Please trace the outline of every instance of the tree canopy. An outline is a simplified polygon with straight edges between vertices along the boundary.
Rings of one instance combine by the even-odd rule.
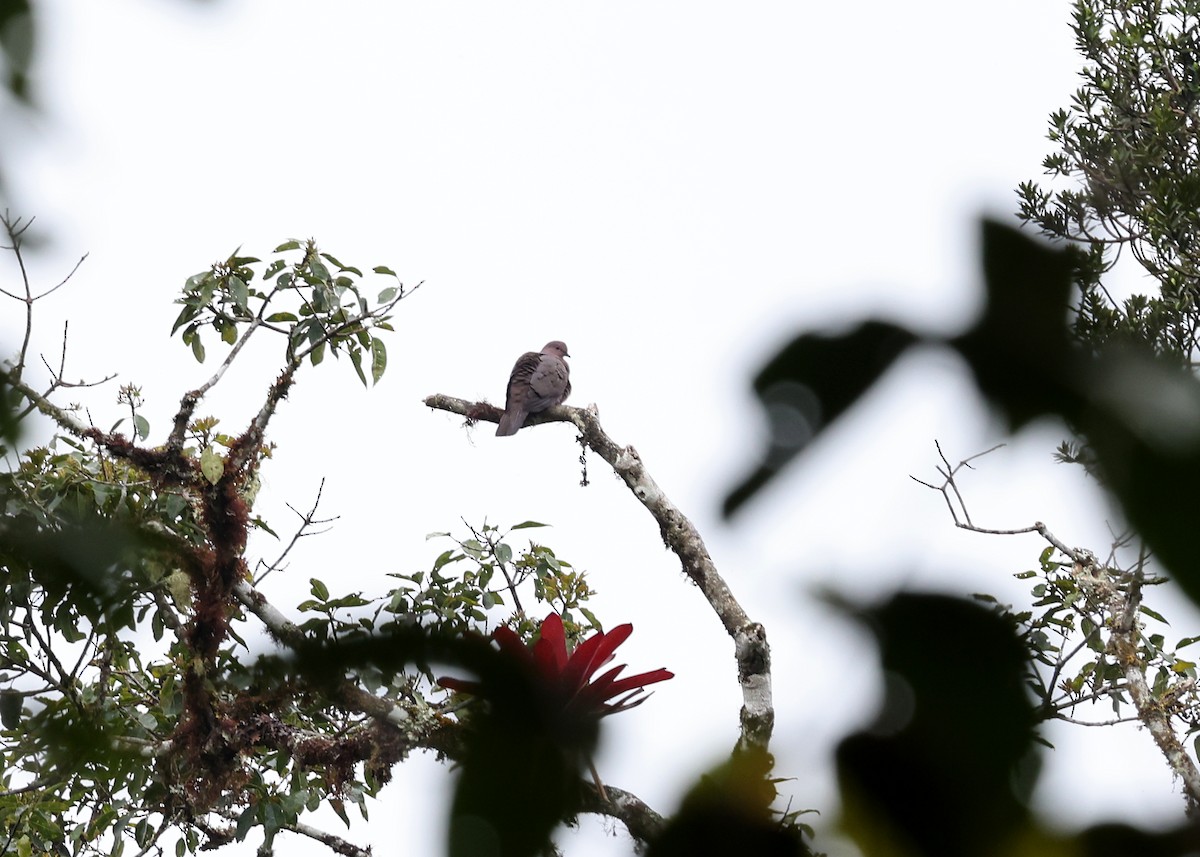
[[[782,785],[797,772],[774,770],[774,683],[805,678],[773,670],[767,632],[721,574],[698,531],[635,450],[610,438],[593,409],[556,405],[529,423],[566,422],[577,431],[583,469],[597,456],[629,490],[729,636],[740,702],[726,760],[692,783],[673,815],[638,798],[636,783],[606,783],[591,759],[607,718],[648,702],[645,688],[673,678],[670,663],[608,664],[635,629],[591,610],[592,580],[540,539],[542,522],[482,523],[439,534],[427,569],[393,573],[379,591],[344,591],[339,578],[314,574],[301,604],[277,604],[270,582],[304,536],[322,525],[319,495],[291,534],[257,511],[280,401],[301,392],[309,371],[349,364],[346,383],[377,384],[389,369],[388,333],[416,290],[384,264],[360,269],[306,241],[288,240],[260,258],[239,250],[182,282],[172,334],[214,373],[200,386],[182,391],[168,427],[152,427],[136,386],[121,386],[118,411],[99,420],[72,407],[61,368],[41,384],[29,360],[38,301],[61,286],[32,283],[22,262],[29,221],[6,216],[2,224],[22,279],[1,289],[24,313],[25,335],[0,373],[0,452],[10,466],[0,477],[0,570],[0,844],[18,854],[189,854],[246,841],[270,854],[295,834],[343,855],[367,854],[354,835],[398,766],[423,751],[458,769],[444,827],[451,855],[551,853],[553,830],[587,812],[614,819],[647,854],[810,854],[822,844]],[[1193,807],[1200,785],[1192,742],[1200,719],[1190,647],[1200,636],[1172,634],[1153,594],[1167,579],[1200,602],[1195,529],[1187,500],[1200,475],[1200,383],[1195,376],[1195,168],[1200,68],[1200,2],[1078,0],[1073,23],[1084,64],[1082,89],[1051,120],[1050,188],[1021,184],[1019,217],[1051,242],[993,220],[981,224],[985,311],[969,328],[945,335],[874,317],[841,334],[803,330],[760,370],[752,385],[774,428],[758,463],[727,495],[730,517],[859,403],[904,353],[927,346],[956,354],[1010,432],[1055,417],[1069,434],[1058,458],[1083,464],[1118,502],[1130,524],[1110,548],[1074,548],[1048,521],[999,532],[971,518],[966,472],[986,459],[940,457],[924,487],[942,495],[954,525],[990,537],[1033,532],[1044,544],[1019,575],[1032,587],[1028,605],[1004,606],[991,597],[905,592],[868,604],[831,594],[830,607],[871,631],[889,679],[875,718],[838,745],[841,806],[823,809],[868,855],[1173,854],[1194,853],[1200,832],[1190,823],[1164,832],[1103,823],[1075,833],[1046,828],[1030,810],[1048,720],[1081,721],[1097,700],[1143,725]],[[201,411],[209,392],[239,368],[249,340],[274,342],[276,372],[244,425]],[[476,422],[498,422],[496,406],[432,391],[423,404]],[[1126,250],[1147,274],[1150,292],[1118,298],[1110,274]],[[247,539],[254,530],[281,535],[277,557],[251,557]],[[22,61],[2,39],[10,92],[26,99]],[[31,422],[46,417],[55,427],[47,444],[28,445]],[[330,808],[349,829],[335,832],[311,823],[317,809]],[[28,12],[23,2],[0,12],[0,22]]]

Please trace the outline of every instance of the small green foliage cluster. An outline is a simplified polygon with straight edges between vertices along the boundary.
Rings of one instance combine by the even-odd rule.
[[[260,258],[235,254],[188,279],[177,302],[183,305],[171,332],[181,331],[182,341],[189,346],[200,363],[207,357],[201,334],[209,328],[226,344],[235,345],[259,325],[287,336],[288,364],[308,358],[312,365],[320,364],[327,351],[338,357],[344,349],[364,386],[367,382],[364,360],[375,384],[386,370],[387,354],[384,342],[370,331],[391,329],[389,310],[408,293],[392,269],[376,265],[371,271],[396,281],[380,289],[373,302],[363,294],[363,271],[319,250],[313,241],[290,240],[274,248],[275,257],[256,275],[255,266],[263,263]]]
[[[1132,667],[1145,676],[1155,702],[1185,722],[1189,734],[1200,728],[1195,711],[1200,702],[1193,687],[1197,676],[1197,663],[1180,656],[1179,651],[1199,641],[1200,637],[1184,637],[1169,648],[1164,631],[1170,625],[1158,611],[1141,602],[1145,588],[1165,583],[1165,578],[1146,578],[1141,561],[1125,569],[1095,562],[1083,564],[1055,559],[1057,549],[1048,546],[1038,557],[1038,568],[1017,573],[1017,579],[1032,580],[1032,609],[1013,612],[1010,607],[1002,610],[1015,624],[1032,657],[1028,683],[1039,702],[1041,717],[1076,721],[1077,708],[1107,702],[1116,716],[1123,717],[1130,702],[1126,670]],[[1121,637],[1132,638],[1132,646],[1118,645]],[[979,595],[979,599],[995,604],[992,596]]]
[[[547,609],[561,614],[568,639],[577,641],[594,630],[602,630],[594,614],[584,604],[592,594],[585,575],[547,546],[530,542],[527,547],[514,549],[510,535],[517,531],[547,526],[527,520],[504,531],[490,523],[468,528],[470,536],[461,538],[447,532],[431,533],[428,539],[449,539],[455,546],[438,554],[428,570],[387,573],[401,583],[378,597],[366,597],[361,591],[335,596],[323,580],[310,579],[310,597],[298,605],[298,611],[309,616],[299,626],[313,641],[345,644],[419,626],[436,636],[455,637],[467,634],[487,635],[496,624],[510,624],[527,639],[532,636]],[[437,678],[426,664],[412,676],[367,670],[359,677],[372,692],[385,687],[411,698],[423,678],[427,683]],[[526,614],[524,605],[531,598],[541,606]]]

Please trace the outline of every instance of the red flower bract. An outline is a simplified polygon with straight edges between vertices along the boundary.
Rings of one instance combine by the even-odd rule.
[[[618,679],[625,666],[616,666],[596,678],[596,673],[613,658],[616,649],[632,634],[632,624],[621,625],[606,633],[599,632],[586,639],[572,652],[568,654],[562,619],[557,613],[550,613],[541,624],[539,640],[531,647],[527,647],[516,633],[506,627],[497,628],[493,635],[502,652],[523,663],[533,671],[542,687],[560,702],[565,714],[601,717],[631,708],[645,701],[645,686],[672,678],[674,674],[664,668]],[[442,678],[437,681],[442,687],[479,694],[482,688],[479,683],[451,678]]]

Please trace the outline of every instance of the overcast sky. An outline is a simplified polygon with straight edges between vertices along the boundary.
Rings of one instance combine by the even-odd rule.
[[[836,327],[868,313],[946,331],[963,326],[980,304],[975,255],[979,215],[1011,216],[1016,183],[1039,175],[1048,113],[1068,103],[1077,67],[1067,1],[813,3],[341,2],[115,0],[102,4],[49,0],[41,6],[40,114],[6,139],[4,154],[14,198],[53,241],[32,263],[42,283],[56,283],[83,252],[91,254],[71,285],[38,307],[37,347],[53,356],[70,317],[69,378],[110,375],[141,385],[155,442],[164,438],[181,393],[206,379],[223,353],[214,341],[204,367],[168,335],[182,281],[238,247],[261,257],[285,239],[310,237],[349,265],[387,265],[421,289],[401,305],[383,384],[365,393],[347,362],[304,373],[270,430],[280,450],[265,468],[258,510],[282,532],[325,477],[324,512],[341,516],[332,534],[306,541],[288,571],[267,581],[267,596],[290,611],[316,576],[338,589],[384,592],[393,573],[424,569],[447,545],[425,541],[425,533],[534,519],[554,525],[537,536],[590,575],[605,625],[631,621],[637,630],[620,652],[635,671],[665,666],[677,673],[646,705],[612,720],[600,774],[669,814],[685,787],[733,746],[740,700],[731,643],[632,495],[593,457],[588,488],[579,487],[578,447],[568,426],[544,426],[502,440],[421,405],[431,392],[501,401],[512,360],[556,337],[571,347],[575,405],[596,404],[611,436],[636,447],[658,483],[703,532],[716,562],[749,614],[766,625],[774,654],[778,772],[796,807],[816,807],[832,823],[837,802],[829,754],[839,738],[870,720],[879,696],[875,654],[864,638],[811,598],[823,586],[868,599],[904,586],[1025,597],[1011,574],[1032,566],[1043,546],[1034,536],[1000,539],[955,531],[940,497],[908,479],[934,475],[936,437],[953,458],[974,454],[1002,439],[952,359],[931,351],[908,359],[839,434],[822,442],[730,525],[717,517],[721,496],[751,464],[765,427],[747,391],[754,370],[797,330]],[[1138,822],[1179,818],[1183,803],[1148,735],[1133,730],[1054,730],[1038,807],[1066,826],[1116,814]],[[1044,521],[1066,542],[1104,553],[1110,540],[1105,506],[1078,473],[1050,461],[1062,430],[1040,425],[983,461],[965,485],[977,522],[1003,528]],[[450,778],[444,768],[421,758],[401,767],[381,804],[347,836],[382,853],[438,853]],[[278,364],[274,343],[261,343],[200,405],[234,434],[257,408]],[[625,832],[588,818],[566,841],[571,855],[628,854]],[[105,428],[118,418],[115,383],[77,396]],[[0,310],[0,338],[17,341],[17,311]],[[320,847],[288,841],[289,854],[325,853]],[[817,847],[843,855],[847,846],[823,835]]]

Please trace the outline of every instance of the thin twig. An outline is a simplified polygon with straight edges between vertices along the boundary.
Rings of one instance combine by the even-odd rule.
[[[322,497],[325,481],[322,477],[313,503],[308,513],[301,513],[289,503],[285,504],[296,515],[301,518],[301,523],[280,555],[259,575],[253,581],[255,586],[259,585],[271,572],[281,568],[284,560],[301,538],[309,536],[318,535],[328,532],[331,527],[313,532],[308,531],[310,527],[331,524],[341,518],[338,516],[318,520],[315,516]]]

